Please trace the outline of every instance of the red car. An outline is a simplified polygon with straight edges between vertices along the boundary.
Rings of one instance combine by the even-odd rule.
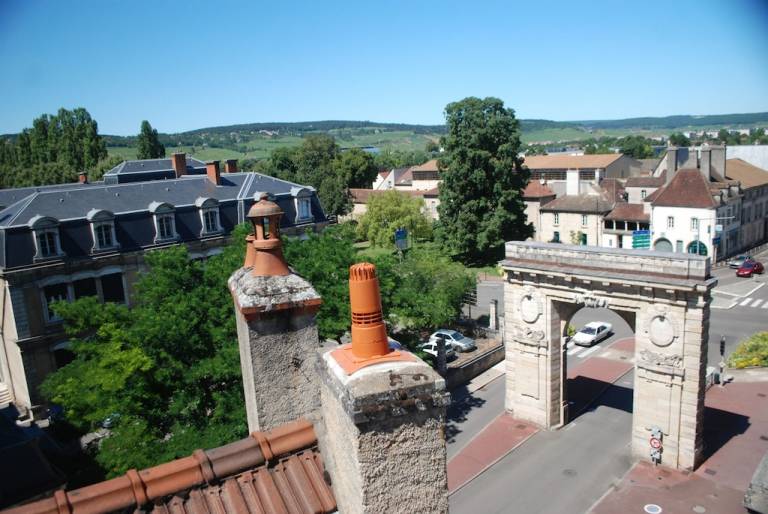
[[[749,278],[753,276],[753,274],[764,274],[764,268],[763,264],[757,261],[752,259],[748,259],[740,266],[736,272],[737,277],[745,277]]]

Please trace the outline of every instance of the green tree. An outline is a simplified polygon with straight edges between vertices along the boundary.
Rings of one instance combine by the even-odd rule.
[[[371,154],[359,148],[352,148],[337,155],[334,164],[334,171],[339,174],[348,188],[370,188],[376,177],[378,171]]]
[[[365,214],[360,218],[357,231],[360,238],[370,241],[374,246],[393,247],[395,229],[407,228],[412,237],[419,239],[427,239],[432,237],[432,221],[423,214],[424,203],[422,199],[412,197],[402,192],[395,190],[388,190],[370,197]]]
[[[681,133],[672,133],[669,138],[669,143],[674,146],[683,147],[688,147],[692,145],[690,139]]]
[[[63,406],[67,420],[82,431],[94,428],[110,415],[115,423],[111,435],[99,447],[96,459],[111,477],[133,467],[144,467],[169,460],[200,447],[214,447],[246,434],[238,350],[231,299],[227,293],[226,280],[243,259],[245,230],[241,227],[235,234],[235,242],[223,254],[209,259],[205,264],[190,260],[185,247],[180,246],[147,254],[148,271],[138,280],[133,308],[112,304],[101,305],[95,298],[84,298],[72,303],[56,303],[54,309],[65,321],[65,327],[73,342],[74,360],[47,378],[42,389],[51,401]]]
[[[651,143],[651,141],[642,136],[636,135],[632,135],[622,138],[617,142],[621,153],[637,159],[643,159],[653,157],[654,153]]]
[[[520,144],[519,124],[512,109],[505,108],[501,100],[494,98],[482,99],[471,97],[448,105],[445,110],[447,131],[440,144],[446,150],[439,163],[443,180],[440,188],[439,223],[437,234],[445,249],[464,263],[483,264],[494,263],[502,258],[504,241],[523,240],[532,235],[533,228],[526,220],[522,191],[529,180],[529,173],[522,165],[522,160],[518,155]]]
[[[140,134],[137,137],[137,159],[151,159],[163,157],[165,156],[165,147],[159,140],[157,129],[153,129],[148,120],[144,120],[141,124]]]
[[[433,140],[432,141],[431,139],[426,142],[425,147],[425,152],[428,154],[433,154],[439,152],[440,148],[439,144]]]

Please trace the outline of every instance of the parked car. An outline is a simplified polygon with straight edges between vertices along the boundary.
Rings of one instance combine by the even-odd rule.
[[[429,341],[431,342],[435,342],[439,339],[443,339],[446,341],[446,345],[451,347],[458,352],[464,352],[476,349],[476,345],[474,340],[454,330],[446,329],[440,329],[431,335]]]
[[[746,277],[748,278],[753,276],[753,274],[764,274],[764,268],[763,264],[758,261],[752,259],[748,259],[740,266],[736,272],[736,276],[741,277]]]
[[[741,267],[744,263],[751,258],[747,255],[738,255],[727,261],[728,266],[731,268],[737,269]]]
[[[388,345],[390,350],[398,351],[403,350],[405,349],[401,343],[389,337],[388,338]]]
[[[611,334],[612,326],[610,323],[602,322],[591,322],[575,333],[572,339],[575,344],[582,346],[590,346],[606,338]]]
[[[431,342],[424,343],[420,345],[421,350],[436,359],[437,357],[437,342]],[[446,343],[445,350],[446,360],[450,360],[456,357],[456,353],[452,346]]]

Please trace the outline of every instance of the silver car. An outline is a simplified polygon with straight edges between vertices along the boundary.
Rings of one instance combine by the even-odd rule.
[[[474,340],[454,330],[446,329],[440,329],[431,335],[429,341],[432,342],[437,342],[437,339],[445,339],[446,345],[451,347],[458,352],[466,352],[476,349],[476,345]]]
[[[746,255],[738,255],[726,261],[730,268],[738,269],[743,265],[745,261],[749,259],[750,257]]]

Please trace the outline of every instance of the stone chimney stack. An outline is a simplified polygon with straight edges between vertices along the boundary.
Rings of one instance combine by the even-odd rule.
[[[709,181],[711,177],[711,147],[707,146],[702,146],[700,150],[700,154],[699,169],[705,180]]]
[[[238,172],[238,163],[237,159],[227,159],[225,162],[225,172],[228,173],[234,173]]]
[[[219,164],[219,161],[210,161],[206,163],[206,173],[208,178],[210,182],[216,185],[220,185],[221,184]]]
[[[579,169],[568,169],[566,172],[566,195],[578,195],[580,191]]]
[[[666,157],[666,169],[667,167],[665,183],[667,184],[671,181],[677,170],[677,163],[678,147],[668,147]]]
[[[317,370],[319,365],[319,342],[315,317],[321,302],[320,296],[307,281],[290,271],[283,258],[279,229],[283,211],[264,194],[247,214],[255,232],[246,239],[250,247],[246,254],[246,263],[229,278],[229,286],[235,302],[237,328],[249,431],[264,431],[317,412],[319,408],[320,388]]]
[[[186,153],[173,153],[171,159],[172,167],[175,173],[175,177],[178,178],[186,174]]]
[[[340,513],[448,513],[447,475],[446,470],[445,409],[448,402],[443,379],[429,366],[409,352],[390,350],[382,316],[378,282],[373,264],[363,263],[350,267],[350,295],[352,311],[352,343],[324,354],[320,369],[322,416],[323,422],[317,437],[331,478]]]
[[[713,178],[717,180],[725,180],[726,176],[726,148],[725,144],[720,146],[712,146],[711,149],[710,173]]]

